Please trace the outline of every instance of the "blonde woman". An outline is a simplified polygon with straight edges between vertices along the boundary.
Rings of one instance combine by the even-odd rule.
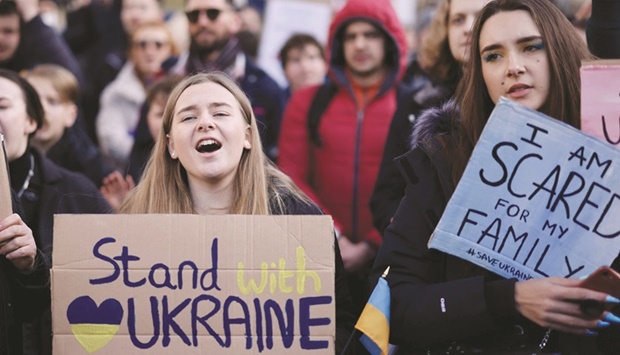
[[[178,54],[170,31],[163,22],[153,22],[140,25],[131,35],[130,42],[129,59],[117,76],[102,92],[100,100],[100,109],[96,119],[96,127],[98,140],[103,154],[114,168],[120,171],[125,170],[134,140],[134,132],[139,119],[140,109],[146,98],[148,89],[155,81],[163,76],[162,63],[170,57]]]
[[[263,152],[255,117],[248,99],[238,86],[223,72],[198,73],[186,78],[176,86],[170,95],[164,111],[163,124],[141,181],[131,194],[119,208],[119,213],[188,213],[205,215],[212,214],[246,214],[269,215],[294,214],[321,214],[320,209],[315,205],[281,172],[268,160]],[[336,301],[337,349],[342,348],[352,328],[353,320],[349,296],[337,242],[336,247]]]

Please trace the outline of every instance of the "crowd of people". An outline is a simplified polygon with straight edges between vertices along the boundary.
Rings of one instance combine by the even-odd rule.
[[[428,242],[460,178],[493,108],[502,96],[578,128],[580,124],[580,61],[597,58],[620,58],[620,4],[613,0],[417,0],[416,26],[405,30],[389,0],[348,0],[335,10],[325,45],[309,34],[295,33],[283,44],[278,57],[289,86],[282,89],[255,61],[264,1],[250,1],[242,7],[234,0],[184,0],[182,11],[165,9],[159,0],[101,0],[61,2],[30,0],[0,0],[0,132],[4,137],[14,214],[0,220],[0,291],[0,320],[0,354],[52,354],[49,270],[52,264],[53,217],[56,213],[331,215],[335,226],[335,251],[336,353],[365,354],[353,327],[380,275],[390,266],[386,280],[391,290],[391,341],[394,354],[617,354],[620,350],[620,299],[581,287],[578,280],[550,277],[524,281],[505,279],[464,260],[428,247]],[[586,301],[604,304],[595,315],[579,306]],[[611,266],[620,270],[620,257]]]

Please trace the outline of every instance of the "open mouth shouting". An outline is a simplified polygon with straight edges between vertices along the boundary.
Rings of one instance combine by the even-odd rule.
[[[216,140],[212,138],[207,138],[209,139],[204,139],[198,142],[197,147],[196,145],[196,150],[201,153],[212,153],[218,150],[222,147],[222,144]]]

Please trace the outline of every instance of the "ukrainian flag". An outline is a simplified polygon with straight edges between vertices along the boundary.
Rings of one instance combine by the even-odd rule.
[[[388,355],[390,312],[390,288],[385,278],[389,271],[390,267],[388,267],[379,280],[357,322],[355,328],[363,333],[360,338],[360,341],[369,352],[373,355]]]

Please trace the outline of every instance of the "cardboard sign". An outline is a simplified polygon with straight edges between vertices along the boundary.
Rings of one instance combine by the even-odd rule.
[[[587,61],[582,64],[581,71],[581,84],[582,88],[581,93],[581,110],[582,115],[581,122],[582,130],[587,133],[597,137],[617,147],[620,147],[620,60],[598,60],[594,61]]]
[[[577,278],[591,273],[600,265],[609,264],[619,255],[620,246],[620,151],[559,121],[502,98],[491,115],[461,179],[429,243],[429,247],[460,257],[505,277],[521,280],[551,276]]]
[[[333,222],[329,216],[249,216],[147,215],[56,215],[55,220],[52,280],[53,354],[127,354],[146,353],[169,354],[287,354],[333,354],[335,329],[334,268],[334,245]]]
[[[1,133],[0,135],[0,142],[2,149],[0,152],[0,214],[0,220],[2,220],[13,213],[12,209],[12,205],[10,189],[10,182],[8,172],[8,167],[6,159],[6,155],[4,137]]]

